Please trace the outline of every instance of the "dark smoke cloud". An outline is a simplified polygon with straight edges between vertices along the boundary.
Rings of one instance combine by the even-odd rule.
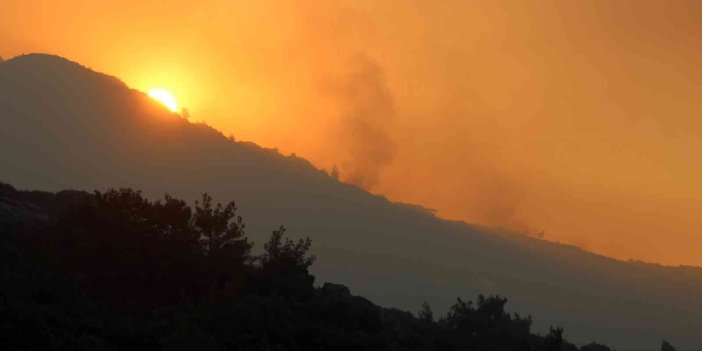
[[[343,158],[340,164],[342,180],[365,189],[371,189],[378,184],[380,175],[383,169],[394,160],[396,152],[396,146],[390,134],[396,114],[392,96],[386,84],[382,69],[371,59],[365,55],[359,55],[351,63],[349,72],[330,84],[331,90],[338,102],[340,117],[335,142]]]

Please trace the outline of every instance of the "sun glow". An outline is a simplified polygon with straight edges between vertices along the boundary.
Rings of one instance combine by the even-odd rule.
[[[167,108],[173,112],[177,112],[178,105],[177,101],[172,93],[165,89],[159,88],[149,90],[148,94],[150,97],[164,104]]]

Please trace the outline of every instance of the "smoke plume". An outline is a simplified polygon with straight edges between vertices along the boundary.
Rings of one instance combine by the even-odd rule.
[[[331,90],[338,102],[340,116],[338,126],[336,143],[342,155],[341,170],[342,176],[345,181],[365,189],[370,189],[378,184],[381,172],[394,159],[396,152],[396,146],[391,137],[390,132],[396,114],[392,97],[386,85],[381,68],[367,56],[363,55],[353,60],[350,71],[338,81],[330,84]]]

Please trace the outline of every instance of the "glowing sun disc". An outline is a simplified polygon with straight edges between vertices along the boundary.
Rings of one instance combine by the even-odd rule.
[[[153,89],[148,92],[148,95],[154,99],[160,102],[173,112],[177,111],[178,104],[173,94],[166,90],[161,88],[156,88],[158,89]]]

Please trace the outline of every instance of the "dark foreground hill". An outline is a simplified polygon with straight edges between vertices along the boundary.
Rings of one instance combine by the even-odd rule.
[[[234,199],[247,221],[249,237],[258,243],[265,242],[272,224],[284,224],[293,232],[311,237],[318,260],[311,270],[321,281],[342,281],[358,293],[381,305],[416,310],[425,299],[437,311],[447,311],[457,297],[498,294],[510,297],[511,309],[524,315],[528,313],[538,316],[533,327],[545,333],[551,325],[564,326],[567,338],[581,344],[595,340],[623,350],[653,350],[665,338],[683,349],[698,349],[702,343],[702,299],[702,269],[687,267],[670,267],[614,260],[586,252],[573,247],[497,232],[463,223],[441,220],[420,207],[397,204],[338,181],[299,158],[284,156],[251,143],[234,142],[205,125],[193,124],[161,108],[142,93],[130,89],[114,78],[97,73],[61,58],[44,55],[27,55],[0,63],[0,180],[22,188],[50,190],[71,189],[89,190],[122,187],[141,189],[152,199],[167,193],[191,201],[206,191],[218,201]],[[597,223],[573,223],[580,226]]]
[[[179,350],[393,350],[610,351],[606,346],[591,344],[578,348],[562,339],[562,329],[552,328],[546,336],[532,334],[531,318],[507,313],[504,308],[507,298],[479,296],[475,304],[458,299],[447,315],[436,320],[428,304],[416,315],[395,309],[382,308],[361,297],[351,295],[347,287],[329,282],[317,288],[308,269],[313,263],[309,239],[293,241],[285,237],[285,228],[275,230],[263,247],[262,255],[252,255],[244,224],[233,203],[223,206],[215,204],[207,194],[192,208],[171,196],[155,202],[147,201],[138,191],[123,189],[91,194],[69,190],[55,194],[42,192],[20,192],[0,182],[0,278],[4,285],[0,293],[0,342],[6,350],[123,350],[146,349]]]

